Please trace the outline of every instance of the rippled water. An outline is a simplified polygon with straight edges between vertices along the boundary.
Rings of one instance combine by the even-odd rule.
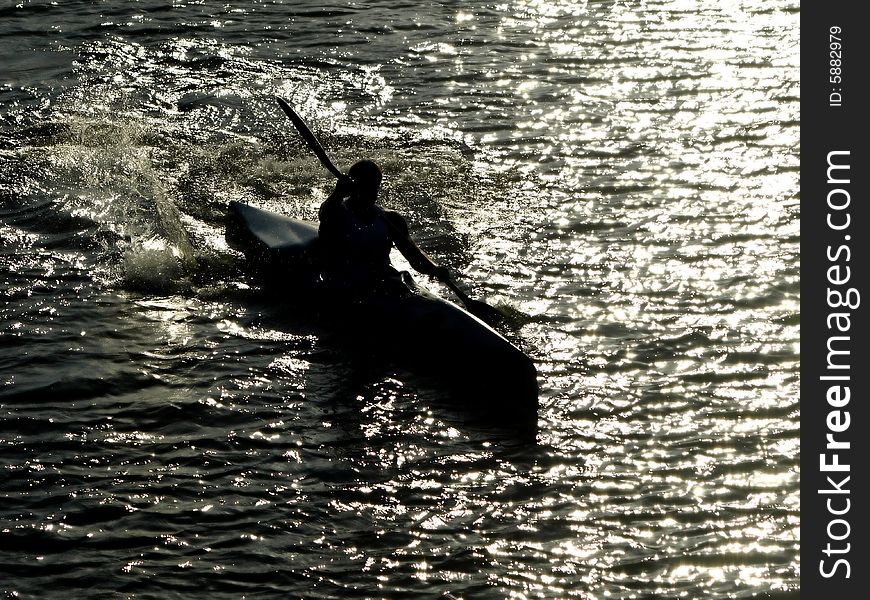
[[[15,597],[328,597],[727,598],[797,595],[799,530],[798,2],[754,1],[335,3],[266,1],[144,2],[23,2],[0,6],[0,464],[0,590]],[[542,397],[537,444],[528,444],[444,405],[437,384],[387,364],[371,363],[255,287],[242,260],[223,241],[222,211],[230,198],[311,219],[332,183],[271,100],[276,93],[295,103],[341,166],[367,155],[381,162],[387,177],[383,203],[408,215],[415,238],[437,259],[456,270],[473,295],[529,313],[532,321],[508,334],[536,360]]]

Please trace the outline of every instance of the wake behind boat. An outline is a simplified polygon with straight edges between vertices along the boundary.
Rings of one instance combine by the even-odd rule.
[[[378,347],[402,365],[422,374],[435,377],[450,393],[450,399],[485,415],[491,421],[527,429],[536,427],[538,402],[537,374],[532,361],[518,348],[480,319],[420,286],[406,273],[397,273],[388,285],[351,298],[318,284],[318,230],[316,224],[284,216],[234,201],[229,204],[226,237],[230,246],[242,252],[265,284],[276,288],[295,304],[315,307],[327,323]]]

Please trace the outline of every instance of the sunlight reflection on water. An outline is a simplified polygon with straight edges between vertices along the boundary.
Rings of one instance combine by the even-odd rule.
[[[222,592],[241,593],[265,582],[274,590],[362,597],[371,583],[390,596],[426,589],[470,598],[494,592],[513,597],[738,597],[797,586],[799,280],[797,6],[778,1],[621,3],[517,1],[501,4],[432,5],[426,13],[375,1],[368,6],[173,3],[173,9],[90,7],[60,25],[65,51],[75,53],[74,83],[55,92],[34,86],[22,67],[0,116],[9,145],[0,156],[4,282],[3,333],[19,341],[25,354],[3,355],[4,445],[14,450],[9,487],[21,502],[3,513],[21,542],[36,525],[47,538],[39,556],[59,570],[72,540],[95,540],[78,549],[84,563],[116,548],[109,560],[121,583],[163,585],[162,592],[184,590],[189,578],[219,575]],[[367,154],[385,167],[384,204],[407,214],[421,243],[462,275],[477,297],[508,302],[534,318],[512,335],[537,361],[542,403],[537,447],[518,446],[438,405],[438,394],[404,371],[354,368],[352,359],[277,303],[256,297],[221,237],[223,205],[233,198],[312,219],[332,183],[276,111],[273,93],[293,101],[343,167]],[[50,383],[44,374],[54,355],[67,361]],[[51,109],[42,114],[24,111],[34,94]],[[30,553],[16,564],[33,569]]]

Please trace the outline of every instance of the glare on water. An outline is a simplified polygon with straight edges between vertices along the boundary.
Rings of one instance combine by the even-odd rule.
[[[0,445],[6,477],[0,511],[11,594],[84,587],[104,594],[277,594],[313,597],[391,597],[428,592],[464,597],[741,597],[798,589],[799,502],[798,5],[780,0],[745,2],[515,2],[430,5],[192,2],[0,8],[0,50],[17,47],[0,88],[0,251],[3,272],[0,341]],[[528,322],[505,333],[535,360],[541,392],[537,444],[527,445],[443,405],[437,385],[393,365],[374,364],[277,299],[261,294],[244,261],[223,240],[223,213],[231,199],[311,220],[334,184],[274,104],[274,94],[293,102],[343,169],[365,155],[379,161],[386,175],[381,203],[406,215],[421,246],[457,273],[471,295],[529,314]]]

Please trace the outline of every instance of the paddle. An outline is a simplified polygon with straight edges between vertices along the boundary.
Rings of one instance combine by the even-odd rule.
[[[302,119],[288,103],[281,98],[276,96],[275,98],[285,113],[293,123],[309,147],[317,157],[323,166],[339,179],[346,177],[333,163],[314,134]]]
[[[276,100],[299,132],[309,147],[317,157],[323,166],[339,179],[346,177],[333,163],[316,137],[303,120],[289,104],[281,98],[276,96]],[[449,275],[437,277],[454,292],[463,304],[468,312],[490,325],[504,322],[507,316],[500,310],[481,301],[472,299],[460,289]],[[391,233],[395,235],[404,236],[387,219],[383,219]]]
[[[501,323],[506,320],[506,315],[499,309],[479,300],[472,299],[459,288],[449,276],[439,279],[446,285],[456,294],[464,305],[467,311],[481,320],[490,325]]]

